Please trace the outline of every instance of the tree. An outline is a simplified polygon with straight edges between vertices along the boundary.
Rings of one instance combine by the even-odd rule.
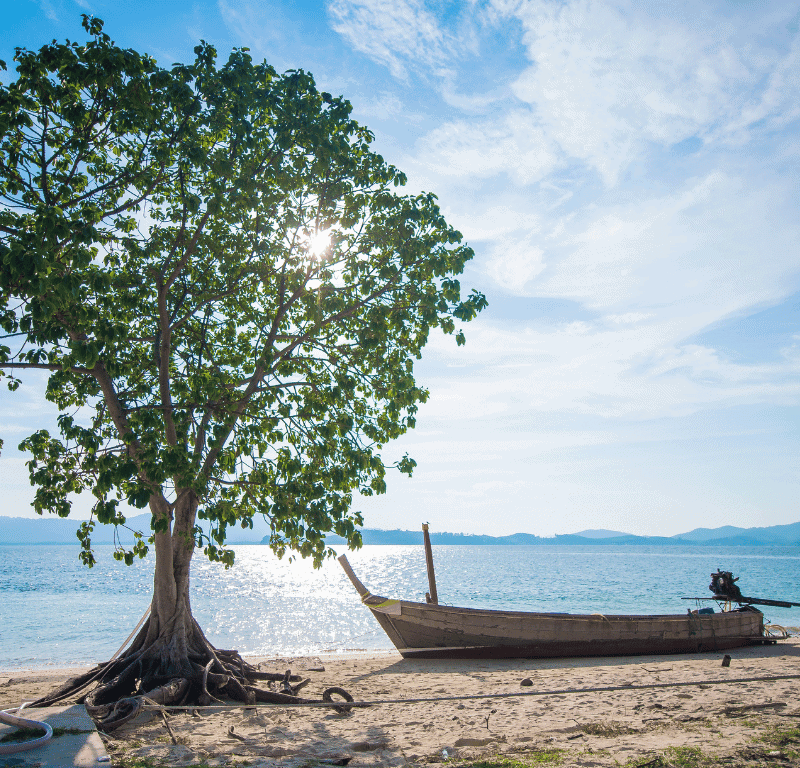
[[[202,703],[221,691],[237,700],[255,700],[254,671],[233,652],[214,650],[192,616],[189,595],[190,562],[195,549],[229,567],[234,554],[223,546],[228,528],[263,514],[270,523],[272,550],[310,556],[318,566],[328,553],[323,534],[332,530],[358,547],[361,515],[352,510],[353,495],[385,492],[382,446],[411,428],[427,393],[414,379],[413,364],[436,326],[464,341],[454,323],[472,319],[487,303],[475,290],[463,299],[457,276],[473,253],[442,217],[432,194],[399,195],[406,177],[369,148],[373,135],[350,118],[350,103],[317,90],[310,74],[297,70],[281,75],[237,49],[220,68],[210,44],[197,46],[195,63],[163,69],[147,56],[117,47],[104,32],[101,20],[84,16],[89,42],[46,45],[37,52],[16,49],[17,80],[0,89],[0,317],[5,334],[0,366],[13,390],[21,368],[50,371],[45,396],[59,407],[58,437],[42,429],[24,440],[37,511],[69,515],[72,494],[84,491],[94,495],[93,518],[78,530],[83,562],[92,566],[91,533],[95,523],[125,525],[121,503],[151,510],[151,531],[137,534],[133,548],[116,547],[115,556],[129,563],[155,549],[154,591],[149,618],[121,658],[64,688],[72,693],[94,676],[102,683],[86,700],[97,708],[178,680],[168,695]],[[407,455],[395,466],[410,475],[416,463]]]

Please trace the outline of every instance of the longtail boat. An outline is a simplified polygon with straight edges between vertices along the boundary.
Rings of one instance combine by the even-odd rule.
[[[361,598],[404,658],[521,658],[618,656],[726,650],[749,645],[772,643],[788,634],[780,628],[777,632],[765,626],[763,612],[752,606],[753,601],[788,607],[799,603],[749,598],[739,600],[740,594],[719,594],[720,584],[732,584],[735,580],[728,571],[712,575],[713,598],[725,609],[717,612],[707,608],[674,615],[623,615],[542,613],[455,607],[438,604],[427,526],[422,526],[425,537],[430,590],[424,603],[394,599],[372,594],[358,578],[344,555],[338,559]],[[735,609],[732,602],[744,602]]]

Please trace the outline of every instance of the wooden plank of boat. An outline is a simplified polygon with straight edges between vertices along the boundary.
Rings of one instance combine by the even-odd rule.
[[[755,609],[713,614],[693,614],[656,616],[582,615],[512,612],[438,606],[402,601],[384,601],[368,606],[404,656],[429,657],[548,657],[628,655],[728,649],[763,641],[763,615]]]
[[[564,614],[520,612],[456,607],[389,599],[371,594],[355,575],[344,555],[339,560],[368,608],[403,656],[420,658],[521,657],[525,658],[587,656],[628,655],[722,650],[765,642],[763,634],[763,613],[750,607],[715,614],[642,615]]]

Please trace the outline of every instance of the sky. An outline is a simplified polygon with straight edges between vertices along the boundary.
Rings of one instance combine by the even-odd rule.
[[[386,496],[355,501],[368,527],[414,529],[427,520],[433,530],[501,535],[522,531],[545,536],[601,528],[643,535],[672,535],[699,527],[776,525],[800,521],[800,14],[796,3],[734,0],[619,2],[524,0],[331,0],[327,2],[2,0],[0,55],[10,66],[0,80],[10,82],[14,45],[35,49],[52,39],[85,40],[79,14],[94,13],[117,44],[152,54],[163,66],[189,61],[200,38],[214,44],[222,56],[242,45],[280,70],[301,68],[313,73],[320,88],[349,98],[356,118],[375,132],[375,149],[409,176],[407,192],[435,192],[446,217],[476,251],[461,284],[485,292],[490,307],[466,327],[467,346],[456,347],[453,337],[433,336],[415,373],[431,394],[414,431],[383,451],[388,461],[407,452],[419,463],[412,479],[391,475]],[[0,433],[7,445],[0,462],[0,515],[32,516],[25,458],[14,447],[27,433],[54,420],[55,411],[42,397],[44,378],[32,374],[15,394],[0,389]]]

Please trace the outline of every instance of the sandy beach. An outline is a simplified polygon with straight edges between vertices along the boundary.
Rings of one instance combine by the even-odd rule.
[[[209,712],[169,713],[170,736],[160,715],[148,713],[104,738],[115,765],[185,766],[190,765],[311,766],[349,759],[350,766],[398,766],[418,764],[457,764],[470,761],[544,763],[581,766],[670,765],[681,756],[681,765],[701,765],[701,755],[727,765],[799,764],[800,749],[800,639],[730,651],[730,666],[722,666],[723,653],[616,658],[476,661],[404,660],[397,653],[255,660],[265,672],[291,670],[311,680],[300,695],[317,700],[328,686],[344,687],[357,701],[435,699],[431,701],[377,704],[342,714],[326,709],[265,707]],[[0,671],[0,706],[6,709],[43,694],[75,672],[59,670],[35,671]],[[796,676],[766,683],[752,678]]]

